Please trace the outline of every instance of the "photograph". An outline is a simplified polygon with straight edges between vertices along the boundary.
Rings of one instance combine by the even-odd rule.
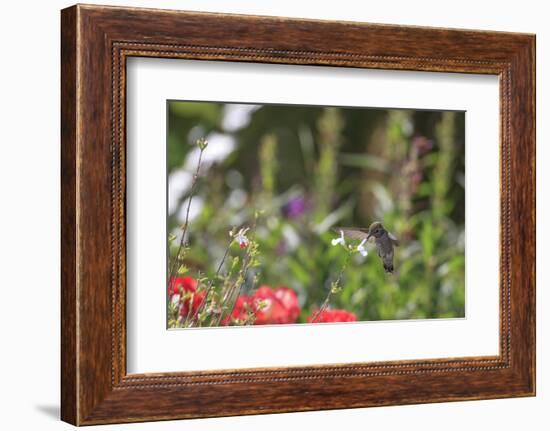
[[[384,108],[258,104],[199,101],[167,100],[167,329],[292,324],[311,324],[418,319],[465,318],[465,112]]]

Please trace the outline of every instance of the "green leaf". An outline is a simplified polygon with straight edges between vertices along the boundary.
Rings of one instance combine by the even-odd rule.
[[[184,266],[186,265],[181,265],[178,269],[178,274],[182,275],[188,273],[189,271],[188,267]]]

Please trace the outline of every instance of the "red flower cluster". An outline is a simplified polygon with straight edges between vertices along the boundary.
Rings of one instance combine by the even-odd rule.
[[[300,309],[297,295],[292,289],[282,286],[274,289],[266,285],[261,285],[252,296],[242,295],[238,297],[233,310],[230,316],[224,320],[223,324],[228,325],[234,320],[238,320],[242,321],[246,320],[250,312],[255,314],[254,325],[271,324],[282,324],[295,323],[300,313]]]
[[[183,277],[175,277],[171,278],[168,288],[168,294],[171,301],[173,300],[175,295],[180,295],[177,299],[179,310],[179,315],[182,317],[186,317],[191,310],[192,313],[196,313],[204,298],[205,294],[204,292],[196,292],[197,286],[197,281],[193,278],[189,276]],[[193,296],[182,301],[181,298],[187,293],[191,293]]]
[[[280,287],[273,289],[268,286],[264,285],[258,288],[254,295],[254,299],[257,305],[261,300],[265,307],[256,312],[256,317],[255,324],[282,324],[295,323],[300,313],[298,298],[295,292],[291,289],[287,287]]]
[[[353,313],[345,310],[339,309],[327,309],[320,312],[314,312],[307,320],[310,324],[315,317],[315,323],[343,322],[348,322],[357,321],[357,316]]]
[[[293,289],[283,286],[275,288],[262,284],[253,295],[240,295],[237,299],[230,315],[223,319],[221,325],[229,325],[236,321],[245,322],[253,313],[253,321],[254,325],[277,324],[295,324],[300,314],[300,308],[297,295]],[[197,312],[205,296],[205,292],[197,291],[197,281],[189,276],[171,278],[168,288],[169,300],[177,305],[180,317],[184,318]],[[320,312],[314,312],[308,317],[307,322],[312,323],[344,322],[358,321],[354,313],[340,309],[327,309]]]

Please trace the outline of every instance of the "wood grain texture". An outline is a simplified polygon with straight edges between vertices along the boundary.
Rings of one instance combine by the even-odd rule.
[[[62,13],[61,30],[61,138],[62,142],[61,153],[61,248],[62,261],[61,272],[61,312],[62,316],[61,339],[61,417],[65,420],[72,423],[77,422],[77,407],[78,403],[77,386],[77,306],[76,294],[77,290],[76,281],[76,215],[77,211],[76,196],[76,78],[77,51],[76,46],[76,9],[72,8]]]
[[[535,40],[534,35],[230,15],[78,5],[62,11],[62,414],[62,419],[76,425],[311,410],[534,395],[535,387],[535,184],[534,100]],[[126,59],[131,56],[155,57],[389,69],[495,74],[500,77],[501,135],[501,168],[500,355],[495,357],[442,358],[430,360],[257,369],[126,375],[125,325],[126,289],[125,245]]]

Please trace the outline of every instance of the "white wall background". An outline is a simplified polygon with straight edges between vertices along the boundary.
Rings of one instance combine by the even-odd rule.
[[[59,90],[59,10],[71,4],[66,0],[3,2],[0,18],[2,61],[0,68],[0,286],[1,290],[0,311],[2,344],[0,390],[0,426],[4,429],[29,429],[52,430],[71,428],[59,420],[59,231]],[[299,2],[295,0],[180,0],[136,0],[112,2],[105,0],[100,3],[136,6],[388,23],[528,32],[537,33],[537,88],[538,194],[537,217],[539,221],[537,238],[538,260],[537,318],[538,332],[538,397],[531,398],[272,415],[98,427],[93,429],[176,430],[242,430],[308,429],[323,430],[344,428],[428,430],[460,430],[484,428],[503,430],[529,429],[546,430],[550,421],[550,320],[548,316],[550,297],[543,287],[548,284],[550,274],[543,264],[549,260],[550,229],[544,223],[550,216],[550,194],[544,191],[550,184],[550,151],[545,144],[549,139],[550,125],[541,119],[550,118],[550,30],[545,2],[536,0],[504,1],[455,0],[451,2],[409,0],[368,2],[353,0]]]

